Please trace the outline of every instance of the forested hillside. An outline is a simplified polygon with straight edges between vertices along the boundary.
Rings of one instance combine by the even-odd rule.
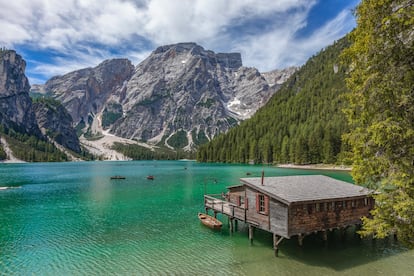
[[[348,43],[346,39],[341,39],[333,45],[323,50],[318,54],[309,59],[307,63],[286,82],[279,92],[274,95],[271,100],[252,117],[226,133],[217,137],[207,144],[201,146],[197,154],[197,160],[203,162],[239,162],[243,163],[253,161],[257,163],[294,163],[298,164],[321,163],[333,163],[337,162],[342,149],[341,137],[343,133],[347,131],[347,123],[343,113],[343,95],[347,90],[344,81],[347,68],[341,65],[339,56],[343,49],[347,47]]]

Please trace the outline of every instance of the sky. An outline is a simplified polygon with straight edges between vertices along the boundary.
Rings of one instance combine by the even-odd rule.
[[[106,59],[115,58],[128,58],[135,66],[147,57],[159,46],[183,42],[195,42],[206,49],[216,52],[241,52],[244,66],[255,67],[263,72],[304,64],[308,58],[342,37],[355,27],[355,19],[352,12],[360,1],[356,0],[54,0],[0,0],[0,46],[16,50],[27,61],[26,73],[31,84],[41,84],[52,77],[87,67],[94,67]]]

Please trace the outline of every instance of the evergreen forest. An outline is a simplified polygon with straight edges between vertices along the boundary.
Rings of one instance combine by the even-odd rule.
[[[201,162],[262,163],[286,163],[305,164],[346,162],[345,148],[340,137],[348,130],[347,121],[342,111],[344,107],[344,95],[347,91],[345,83],[345,76],[348,68],[340,64],[340,54],[349,44],[347,39],[343,38],[309,59],[283,86],[252,118],[243,122],[238,126],[215,138],[207,144],[201,146],[197,153],[197,160]]]
[[[39,138],[34,135],[18,132],[12,129],[6,128],[4,126],[0,126],[0,135],[4,137],[8,143],[15,157],[28,162],[52,162],[69,161],[66,155],[55,147],[53,144],[44,139]],[[8,157],[1,145],[0,144],[0,160],[4,160]]]

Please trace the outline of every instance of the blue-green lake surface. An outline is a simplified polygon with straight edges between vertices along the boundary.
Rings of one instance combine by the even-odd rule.
[[[405,249],[392,239],[381,241],[361,240],[354,233],[354,229],[348,229],[344,238],[337,232],[330,233],[326,245],[318,235],[307,236],[301,248],[296,239],[285,240],[280,244],[279,258],[274,257],[271,234],[256,230],[253,246],[249,243],[246,226],[241,223],[237,232],[229,234],[227,217],[218,215],[223,222],[223,230],[215,232],[203,226],[197,218],[197,212],[203,211],[203,193],[221,193],[228,186],[240,183],[238,179],[250,172],[252,177],[260,175],[263,168],[266,176],[309,174],[323,174],[351,182],[352,178],[344,172],[313,171],[242,165],[202,164],[189,161],[133,161],[129,162],[104,162],[0,164],[0,187],[17,187],[12,189],[0,190],[0,275],[229,275],[414,275],[414,251]],[[126,180],[109,180],[112,175],[124,175]],[[155,180],[147,180],[146,175],[155,175]]]

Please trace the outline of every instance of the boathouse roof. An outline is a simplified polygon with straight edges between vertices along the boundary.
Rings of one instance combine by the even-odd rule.
[[[265,177],[264,177],[262,186],[262,180],[260,177],[256,178],[240,178],[241,182],[284,203],[289,205],[293,203],[300,202],[319,201],[345,198],[362,197],[374,192],[366,188],[332,178],[327,176],[319,175],[301,175],[299,176]]]

